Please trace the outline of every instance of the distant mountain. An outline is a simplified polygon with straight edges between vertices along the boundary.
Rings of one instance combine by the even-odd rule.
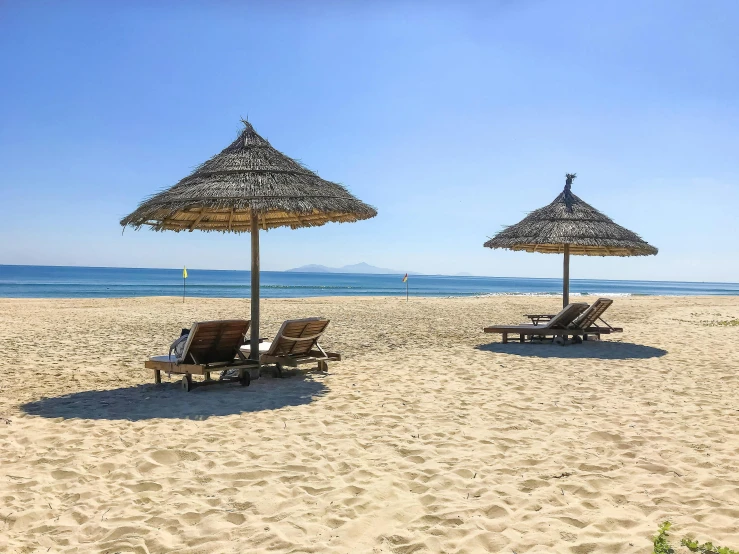
[[[321,265],[311,264],[292,269],[286,270],[290,272],[333,273],[371,274],[389,274],[404,275],[406,271],[401,271],[373,266],[363,262],[361,263],[348,265],[338,268],[334,268]],[[408,272],[409,275],[417,275],[417,273]]]

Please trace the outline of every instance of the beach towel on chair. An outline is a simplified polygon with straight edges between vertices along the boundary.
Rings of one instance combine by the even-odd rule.
[[[169,353],[169,358],[171,359],[174,352],[177,362],[181,361],[183,357],[184,351],[189,335],[190,330],[182,328],[180,337],[173,342],[170,346]]]

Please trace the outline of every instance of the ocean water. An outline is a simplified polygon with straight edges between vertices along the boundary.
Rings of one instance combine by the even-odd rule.
[[[0,265],[0,297],[25,298],[81,298],[167,296],[181,296],[183,291],[182,269],[108,268]],[[406,288],[401,275],[306,273],[263,271],[261,275],[260,293],[262,297],[287,298],[325,296],[405,296]],[[468,296],[497,294],[536,295],[561,295],[562,279],[490,277],[424,276],[411,275],[409,279],[410,296]],[[599,280],[574,279],[570,283],[571,295],[586,294],[615,296],[632,295],[739,295],[739,283],[714,283]],[[244,298],[250,296],[250,273],[246,271],[188,269],[187,297],[227,297]]]

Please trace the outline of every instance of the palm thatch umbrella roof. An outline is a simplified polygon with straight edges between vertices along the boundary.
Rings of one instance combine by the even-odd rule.
[[[577,174],[567,174],[565,188],[550,204],[532,212],[517,224],[506,227],[495,236],[484,243],[485,247],[544,253],[560,253],[565,255],[565,281],[564,286],[565,306],[568,300],[569,284],[569,255],[608,256],[637,256],[656,255],[659,250],[646,242],[637,234],[619,225],[571,192],[571,185]]]
[[[190,231],[251,232],[251,357],[258,358],[259,328],[259,231],[286,226],[292,228],[321,226],[328,222],[351,222],[371,218],[377,214],[375,209],[354,197],[342,185],[324,180],[297,161],[279,152],[257,133],[249,122],[241,120],[244,126],[237,139],[221,152],[208,160],[175,185],[144,200],[136,210],[119,221],[123,227],[131,226],[137,229],[147,225],[154,230]]]
[[[320,226],[330,221],[349,222],[375,217],[375,209],[352,196],[342,185],[322,179],[299,162],[281,153],[256,132],[249,122],[243,121],[244,127],[236,140],[221,152],[198,167],[189,175],[170,188],[145,199],[135,211],[121,220],[121,225],[138,228],[148,224],[153,230],[245,232],[250,231],[252,214],[258,214],[259,228],[264,229],[286,226],[293,228]]]
[[[565,244],[569,245],[570,254],[596,256],[640,256],[657,254],[658,249],[650,245],[635,233],[619,225],[571,192],[571,182],[575,178],[575,174],[568,174],[565,189],[548,205],[532,212],[519,223],[507,227],[495,236],[484,243],[484,247],[547,253],[563,253]]]

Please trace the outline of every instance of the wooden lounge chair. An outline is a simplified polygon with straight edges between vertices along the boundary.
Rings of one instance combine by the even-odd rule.
[[[306,363],[317,363],[319,369],[325,371],[328,367],[328,361],[341,361],[341,354],[326,352],[322,349],[318,341],[328,326],[330,320],[319,318],[305,318],[307,319],[288,320],[283,323],[273,342],[260,342],[260,364],[275,364],[280,375],[284,366],[296,367]],[[246,344],[240,347],[242,355],[248,357],[250,353],[250,345]]]
[[[518,335],[519,342],[524,342],[527,337],[562,337],[566,341],[568,335],[578,334],[569,329],[570,324],[584,312],[589,306],[585,303],[573,303],[568,305],[561,311],[557,314],[553,316],[543,325],[534,324],[510,325],[497,325],[484,328],[484,332],[489,333],[498,333],[502,335],[502,342],[507,344],[509,335]]]
[[[249,328],[250,321],[245,320],[220,320],[194,323],[189,333],[182,355],[178,359],[174,354],[170,355],[154,356],[145,362],[145,367],[153,370],[155,383],[161,383],[161,372],[183,374],[182,388],[189,392],[195,385],[192,379],[192,375],[202,375],[205,379],[197,385],[213,384],[237,379],[242,386],[249,386],[251,378],[249,369],[256,366],[255,362],[250,362],[240,355],[239,348],[244,342],[244,338]],[[225,379],[225,370],[238,370],[236,379]],[[211,380],[211,372],[222,371],[221,380]]]
[[[582,336],[585,341],[590,334],[599,338],[603,334],[609,334],[619,332],[623,332],[623,328],[613,327],[601,317],[612,304],[613,300],[606,298],[599,298],[586,310],[571,323],[569,327],[575,335]],[[526,314],[526,317],[530,318],[534,325],[551,320],[555,315],[543,314]],[[602,324],[602,326],[596,325],[598,319]]]
[[[605,311],[613,304],[613,300],[606,298],[599,298],[569,326],[573,329],[577,329],[582,331],[583,340],[587,340],[589,334],[599,337],[603,334],[609,334],[619,332],[623,332],[623,328],[615,327],[612,326],[602,318]],[[595,325],[599,320],[604,326]]]

